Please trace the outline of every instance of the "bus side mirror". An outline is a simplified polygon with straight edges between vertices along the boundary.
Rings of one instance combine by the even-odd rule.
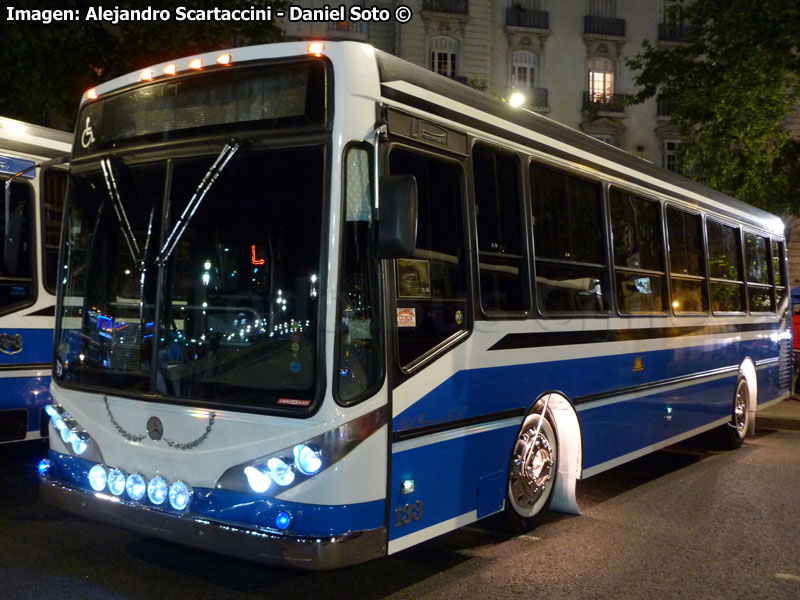
[[[379,186],[378,237],[378,254],[380,258],[399,258],[411,256],[416,246],[417,230],[417,209],[418,203],[416,179],[411,175],[393,175],[380,178]]]

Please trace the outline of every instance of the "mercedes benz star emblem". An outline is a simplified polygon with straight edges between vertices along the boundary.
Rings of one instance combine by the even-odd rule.
[[[163,424],[159,418],[155,416],[149,418],[147,425],[147,429],[149,437],[154,441],[158,441],[162,439],[164,431]]]

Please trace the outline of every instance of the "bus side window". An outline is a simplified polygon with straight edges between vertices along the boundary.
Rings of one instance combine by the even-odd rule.
[[[662,313],[666,311],[666,292],[660,204],[617,189],[612,187],[610,195],[610,202],[617,298],[619,312],[630,314],[649,313]]]
[[[2,245],[2,260],[0,260],[0,310],[34,301],[35,295],[32,262],[33,256],[32,229],[30,225],[34,200],[33,189],[28,182],[17,180],[12,182],[9,212],[9,222],[5,223],[5,211],[0,207],[0,234],[4,241]],[[5,187],[5,178],[0,178],[0,187]]]
[[[743,312],[745,307],[744,296],[744,280],[742,274],[742,258],[739,229],[708,219],[706,225],[707,230],[711,303],[713,312]]]
[[[378,262],[375,257],[370,243],[374,240],[369,153],[364,147],[352,147],[347,150],[344,163],[345,195],[345,217],[342,240],[343,247],[339,291],[339,306],[340,320],[337,341],[337,359],[335,383],[336,399],[343,404],[349,404],[363,398],[382,378],[383,373],[378,331],[380,320],[378,316]]]
[[[574,177],[532,162],[530,169],[536,264],[536,288],[540,309],[545,314],[572,313],[601,313],[609,311],[608,303],[602,198],[600,184]]]
[[[676,314],[707,313],[708,303],[705,287],[705,255],[702,236],[702,220],[700,214],[693,214],[668,206],[666,212],[667,216],[670,271],[670,279],[672,291],[672,306]]]
[[[462,206],[462,170],[458,164],[400,149],[393,149],[390,154],[390,170],[392,174],[410,174],[416,177],[418,189],[418,220],[417,245],[411,258],[395,260],[397,301],[396,310],[398,357],[401,366],[409,367],[454,335],[469,327],[467,246],[465,236]]]
[[[768,240],[764,237],[746,232],[744,236],[745,246],[745,257],[746,273],[749,308],[750,312],[774,312],[773,293],[770,278],[769,251]]]
[[[486,313],[523,312],[529,308],[525,292],[526,282],[525,274],[524,223],[521,218],[521,205],[518,161],[515,156],[476,146],[473,151],[473,164],[479,262],[481,306]]]
[[[52,294],[56,293],[58,255],[61,226],[67,181],[67,171],[57,169],[46,169],[43,175],[41,193],[44,259],[43,264],[43,279],[45,289]]]
[[[786,284],[784,280],[784,268],[785,262],[784,241],[772,240],[772,267],[773,283],[775,290],[775,297],[777,305],[780,305],[786,295]]]

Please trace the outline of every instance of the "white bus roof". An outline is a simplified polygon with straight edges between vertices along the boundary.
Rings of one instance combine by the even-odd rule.
[[[71,150],[73,139],[73,134],[8,118],[0,117],[0,153],[7,151],[47,158],[53,158],[68,154]]]

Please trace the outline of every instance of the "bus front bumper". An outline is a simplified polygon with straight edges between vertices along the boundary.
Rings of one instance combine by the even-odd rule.
[[[309,538],[277,534],[232,524],[189,516],[162,512],[109,495],[90,492],[56,482],[46,478],[40,479],[40,498],[46,503],[83,517],[142,533],[150,536],[216,553],[269,564],[307,569],[326,569],[342,567],[377,558],[386,554],[386,533],[383,528],[350,533],[333,537]]]

